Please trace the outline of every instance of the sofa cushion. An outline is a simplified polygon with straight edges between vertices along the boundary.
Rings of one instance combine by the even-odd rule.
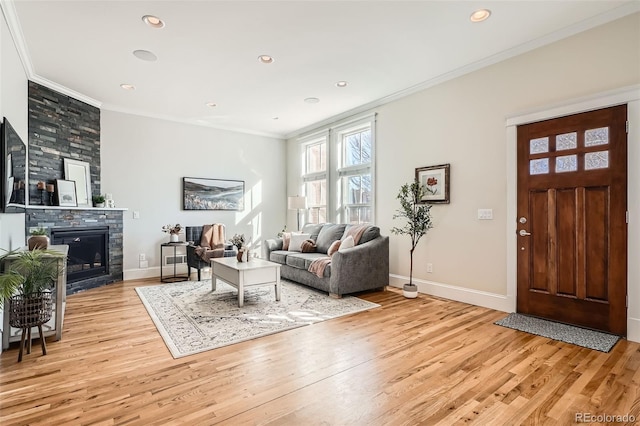
[[[309,234],[302,233],[304,234],[292,234],[291,236],[291,240],[289,246],[289,251],[301,252],[302,250],[302,245],[306,240],[310,238]]]
[[[365,243],[369,241],[373,240],[379,236],[380,236],[380,228],[376,226],[368,226],[363,233],[360,238],[358,245]],[[346,234],[347,229],[351,228],[353,226],[357,226],[355,225],[347,225],[345,232]]]
[[[275,250],[277,251],[272,251],[269,255],[269,260],[280,264],[286,264],[286,261],[287,255],[291,253],[291,252],[283,250]]]
[[[341,240],[337,240],[333,242],[327,251],[327,255],[330,256],[331,256],[336,252],[337,252],[341,244]]]
[[[298,253],[290,252],[286,257],[286,265],[299,269],[307,270],[314,259],[326,257],[326,254],[318,253]]]
[[[317,240],[320,230],[323,228],[324,224],[305,224],[302,229],[302,233],[310,234],[309,238],[314,240],[315,241]]]
[[[333,242],[337,240],[340,240],[344,232],[346,225],[344,224],[325,224],[320,231],[317,239],[316,240],[317,252],[322,253],[326,253]]]
[[[342,252],[346,250],[355,246],[354,238],[351,235],[342,240],[338,250],[338,252]]]

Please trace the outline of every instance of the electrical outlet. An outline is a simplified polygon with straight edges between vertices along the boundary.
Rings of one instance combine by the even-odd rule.
[[[142,253],[140,254],[139,255],[139,261],[145,261],[146,259],[146,254]]]
[[[133,211],[133,219],[139,219],[140,217],[140,212],[138,211]]]
[[[427,263],[427,272],[429,273],[433,273],[433,264],[431,263]]]

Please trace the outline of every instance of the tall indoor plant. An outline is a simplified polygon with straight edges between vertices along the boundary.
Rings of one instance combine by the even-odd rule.
[[[414,251],[420,239],[433,227],[431,213],[430,214],[431,205],[423,203],[422,200],[425,194],[425,188],[417,180],[412,183],[402,185],[396,199],[400,200],[401,208],[394,214],[393,219],[402,218],[407,222],[401,227],[392,227],[391,232],[397,235],[407,235],[411,238],[409,283],[403,286],[403,293],[405,297],[412,298],[417,297],[417,286],[414,285],[412,280],[413,270],[413,257]]]

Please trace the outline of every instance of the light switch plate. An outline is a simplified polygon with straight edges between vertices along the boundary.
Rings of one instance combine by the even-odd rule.
[[[492,220],[493,218],[493,210],[491,209],[478,209],[478,220]]]

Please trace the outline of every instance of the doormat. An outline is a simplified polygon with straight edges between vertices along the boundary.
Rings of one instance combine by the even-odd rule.
[[[522,331],[560,341],[604,352],[609,352],[621,337],[615,335],[542,319],[516,313],[511,313],[505,318],[494,323],[501,326]]]

